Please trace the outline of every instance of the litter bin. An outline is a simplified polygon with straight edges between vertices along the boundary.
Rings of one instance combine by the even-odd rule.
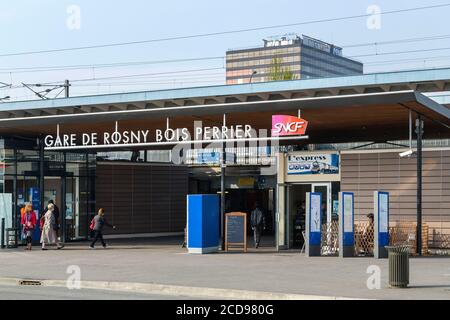
[[[20,233],[20,229],[16,228],[7,228],[6,231],[6,247],[9,248],[17,248],[18,244],[18,241]]]
[[[406,245],[402,245],[398,246],[388,246],[384,247],[388,250],[389,268],[389,284],[391,287],[406,288],[409,283],[409,256],[410,246]]]

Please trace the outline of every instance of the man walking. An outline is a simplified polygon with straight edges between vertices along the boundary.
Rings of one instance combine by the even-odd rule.
[[[260,243],[261,235],[262,232],[264,228],[264,217],[263,213],[260,209],[258,203],[256,202],[253,210],[251,213],[250,224],[251,222],[251,227],[253,231],[254,235],[254,240],[255,248],[258,248]]]

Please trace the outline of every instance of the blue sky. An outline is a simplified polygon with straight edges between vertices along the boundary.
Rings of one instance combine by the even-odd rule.
[[[305,1],[283,0],[214,1],[208,0],[177,0],[155,1],[133,0],[124,1],[88,0],[65,1],[61,0],[2,0],[0,4],[0,54],[141,40],[291,23],[320,19],[365,14],[369,5],[377,5],[383,11],[445,3],[449,0],[432,1],[416,0],[377,1],[353,0],[342,1],[328,0]],[[7,57],[0,57],[0,81],[12,84],[45,82],[131,74],[171,72],[195,69],[219,69],[181,75],[171,74],[135,79],[109,80],[73,83],[72,94],[91,94],[107,92],[147,90],[176,87],[219,84],[224,82],[223,60],[100,69],[24,73],[10,72],[13,68],[24,67],[91,64],[220,56],[224,56],[226,49],[260,45],[262,39],[268,36],[289,33],[306,34],[344,47],[344,55],[349,56],[396,51],[450,47],[450,38],[430,41],[354,48],[345,48],[346,45],[450,34],[450,7],[382,16],[380,30],[368,29],[364,18],[210,37],[100,49]],[[370,62],[417,58],[444,57],[435,60],[375,65],[367,65],[366,72],[371,72],[411,68],[450,66],[450,50],[394,55],[363,57],[362,62]],[[70,16],[66,9],[71,5],[77,5],[81,11],[80,30],[70,30],[65,23]],[[15,99],[31,99],[30,93],[23,89],[0,89],[0,98],[8,94]]]

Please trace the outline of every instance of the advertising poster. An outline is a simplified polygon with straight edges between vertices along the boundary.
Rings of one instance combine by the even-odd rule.
[[[353,232],[353,199],[352,194],[344,194],[343,197],[343,205],[344,225],[344,232]]]
[[[321,154],[290,155],[288,156],[287,161],[287,175],[296,175],[300,174],[305,175],[328,174],[339,174],[339,154]]]
[[[333,215],[337,216],[339,213],[339,201],[337,200],[333,200],[333,212],[332,210]]]
[[[379,196],[379,232],[382,233],[387,233],[388,231],[388,194],[384,193],[380,193]]]
[[[311,226],[310,232],[321,232],[321,214],[320,210],[321,206],[321,199],[320,195],[316,194],[311,194]]]
[[[12,194],[6,193],[0,193],[0,219],[5,218],[5,228],[11,228],[12,226]]]

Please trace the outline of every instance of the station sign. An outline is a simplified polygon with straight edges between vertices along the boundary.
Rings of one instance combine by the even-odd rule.
[[[44,137],[44,143],[46,148],[54,148],[75,147],[82,146],[87,147],[94,146],[135,145],[152,143],[156,144],[161,143],[191,141],[208,141],[213,142],[215,141],[247,139],[256,138],[256,130],[247,124],[230,126],[194,126],[193,131],[186,127],[173,129],[169,127],[162,129],[156,129],[151,135],[151,131],[147,129],[135,130],[120,130],[116,129],[111,131],[83,133],[79,134],[73,133],[68,133],[53,135],[48,135]]]
[[[308,123],[306,120],[294,116],[288,115],[272,115],[272,136],[282,136],[299,135],[303,135],[305,134]]]
[[[310,153],[308,154],[292,154],[288,155],[287,160],[287,175],[305,175],[312,174],[310,175],[323,174],[339,174],[339,153]]]
[[[262,129],[257,130],[248,124],[237,124],[226,126],[203,126],[201,121],[194,121],[193,127],[171,128],[168,120],[166,128],[149,129],[145,128],[123,130],[119,130],[118,123],[116,120],[115,126],[108,130],[102,132],[60,133],[59,125],[57,125],[56,135],[46,135],[43,140],[45,149],[49,150],[93,148],[130,147],[172,145],[196,143],[206,144],[209,143],[247,142],[272,141],[283,139],[279,137],[292,136],[292,140],[309,138],[304,135],[308,124],[307,120],[288,115],[274,115],[272,118],[272,130]]]

